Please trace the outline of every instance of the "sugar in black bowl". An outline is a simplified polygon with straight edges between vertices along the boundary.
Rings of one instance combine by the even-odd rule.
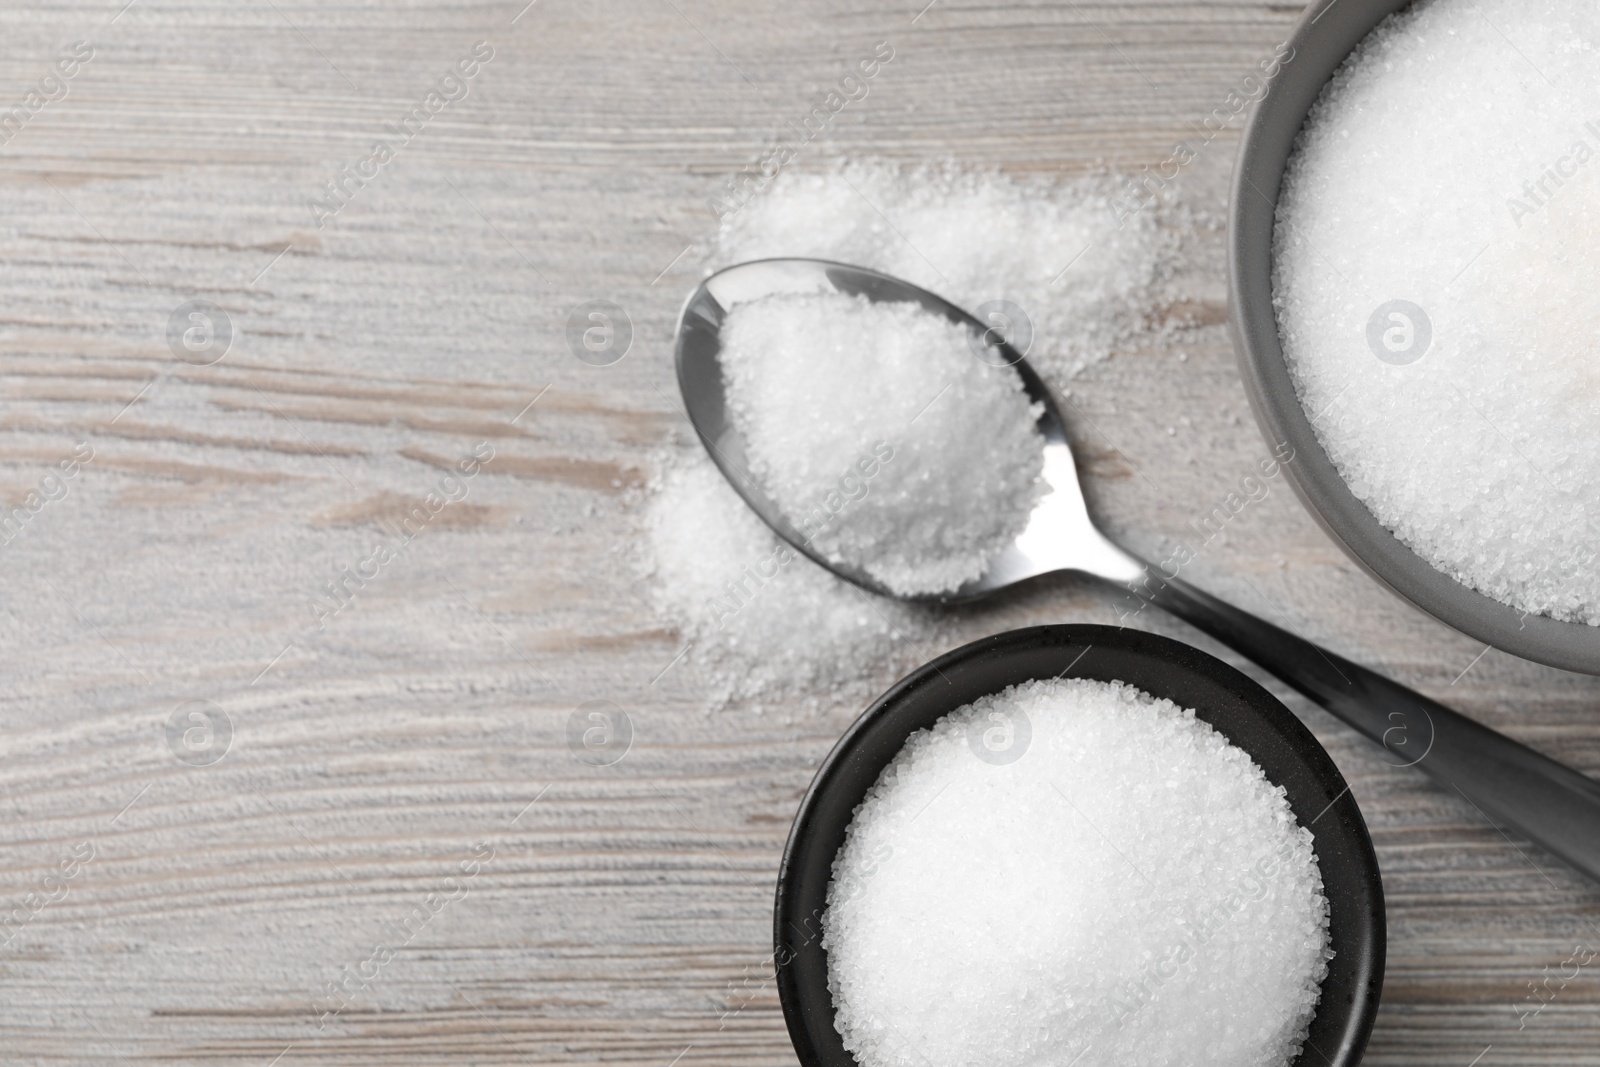
[[[824,762],[801,805],[784,855],[775,908],[775,962],[784,1014],[798,1057],[808,1067],[1026,1063],[1355,1064],[1366,1046],[1381,991],[1385,942],[1382,884],[1364,820],[1338,769],[1308,730],[1273,696],[1227,664],[1179,642],[1135,630],[1075,625],[1032,628],[991,637],[949,653],[902,679],[858,719]]]

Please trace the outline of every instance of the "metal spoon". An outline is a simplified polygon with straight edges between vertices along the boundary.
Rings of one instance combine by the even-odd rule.
[[[756,513],[794,548],[841,577],[880,595],[898,596],[862,570],[822,557],[748,472],[745,440],[725,409],[719,333],[728,307],[774,294],[827,293],[859,294],[877,302],[910,302],[973,330],[989,344],[995,362],[1013,365],[1031,399],[1043,406],[1037,425],[1045,440],[1043,477],[1052,490],[1038,503],[1021,535],[991,562],[988,572],[948,596],[927,599],[957,602],[984,596],[1039,575],[1066,570],[1093,575],[1117,586],[1124,592],[1123,618],[1150,604],[1163,608],[1258,663],[1400,759],[1398,766],[1417,766],[1461,794],[1490,820],[1508,824],[1588,876],[1600,882],[1600,784],[1393,681],[1247,613],[1145,563],[1108,540],[1090,519],[1061,419],[1048,388],[1013,348],[967,312],[935,295],[903,281],[859,267],[811,259],[771,259],[741,264],[709,276],[688,299],[678,323],[676,369],[688,413],[715,463]]]

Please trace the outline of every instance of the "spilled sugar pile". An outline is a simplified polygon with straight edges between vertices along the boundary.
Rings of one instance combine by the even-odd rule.
[[[655,557],[654,588],[662,607],[676,619],[693,645],[692,656],[708,673],[717,699],[766,697],[788,691],[832,697],[836,688],[880,671],[886,662],[907,667],[916,659],[913,642],[927,637],[933,626],[920,609],[861,592],[805,559],[774,535],[733,490],[711,461],[691,452],[672,466],[658,483],[645,523]]]
[[[1056,383],[1116,348],[1146,340],[1178,243],[1161,210],[1146,211],[1117,227],[1119,183],[1110,177],[1060,181],[946,167],[902,168],[887,163],[855,162],[825,174],[782,173],[766,192],[723,223],[707,271],[760,257],[805,256],[854,262],[916,283],[976,313],[985,303],[1004,299],[1023,311],[1029,323],[1028,362]],[[703,446],[687,433],[677,448],[661,456],[644,523],[649,544],[650,590],[659,612],[682,632],[714,702],[738,699],[754,704],[783,698],[848,703],[943,649],[939,617],[933,610],[865,594],[789,550],[753,515],[704,454]]]
[[[1301,1049],[1327,971],[1328,907],[1310,835],[1253,760],[1188,710],[1127,685],[1078,679],[1026,683],[968,705],[912,736],[860,805],[834,863],[823,927],[837,1029],[863,1067],[1079,1065],[1282,1067]]]
[[[1060,181],[1047,178],[1019,178],[947,166],[903,169],[880,163],[855,162],[823,175],[784,171],[767,191],[725,222],[713,254],[713,268],[775,255],[831,259],[875,269],[928,289],[973,313],[1002,300],[1020,309],[1031,324],[1032,341],[1023,354],[1045,377],[1062,380],[1127,343],[1148,327],[1154,287],[1162,280],[1179,247],[1174,228],[1163,226],[1160,209],[1134,214],[1118,226],[1125,183],[1109,176]]]
[[[1332,463],[1375,517],[1436,569],[1519,610],[1600,625],[1600,530],[1594,503],[1600,480],[1600,328],[1600,9],[1590,0],[1430,0],[1383,22],[1336,74],[1312,112],[1289,166],[1280,200],[1274,287],[1285,352],[1300,398]]]
[[[1042,490],[1043,439],[1033,424],[1037,416],[1014,369],[978,359],[972,331],[909,303],[875,304],[861,296],[817,293],[773,296],[732,307],[723,326],[722,362],[729,410],[748,445],[750,472],[820,555],[866,573],[900,595],[948,593],[981,575],[991,557],[1020,534]]]

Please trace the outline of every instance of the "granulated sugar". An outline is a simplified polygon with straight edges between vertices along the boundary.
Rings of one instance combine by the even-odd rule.
[[[1179,243],[1162,207],[1116,224],[1121,183],[1112,177],[1069,180],[1022,178],[952,166],[910,168],[864,159],[818,175],[786,169],[768,188],[722,224],[705,270],[763,257],[808,256],[858,263],[920,284],[976,313],[988,300],[1009,299],[1030,321],[1029,363],[1061,386],[1077,367],[1102,359],[1113,349],[1148,342]],[[724,481],[690,432],[661,457],[644,524],[649,546],[650,594],[660,615],[684,635],[687,660],[701,671],[713,702],[737,699],[750,708],[771,700],[852,702],[940,650],[945,631],[931,611],[863,593],[798,556],[775,573],[773,536]]]
[[[1298,825],[1282,793],[1245,754],[1189,711],[1120,683],[1070,680],[1026,683],[966,706],[912,737],[859,806],[834,864],[823,928],[838,1031],[862,1067],[1077,1065],[1279,1067],[1299,1052],[1326,974],[1328,910],[1310,833]]]
[[[1288,365],[1323,447],[1356,496],[1407,545],[1445,574],[1522,611],[1600,625],[1600,532],[1593,505],[1600,478],[1600,364],[1595,360],[1600,293],[1600,9],[1590,0],[1430,0],[1385,21],[1344,65],[1317,102],[1291,161],[1279,204],[1274,296]]]
[[[1045,377],[1060,381],[1129,342],[1149,327],[1158,285],[1168,276],[1178,245],[1177,228],[1163,224],[1163,207],[1136,214],[1117,224],[1124,182],[1108,174],[1064,181],[1049,177],[1016,177],[947,165],[910,168],[862,159],[823,173],[781,172],[766,191],[724,222],[712,256],[714,268],[770,256],[822,257],[871,268],[916,283],[990,322],[980,308],[1003,299],[1023,311],[1032,330],[1024,355]]]
[[[981,576],[992,556],[1021,533],[1040,494],[1044,439],[1034,425],[1038,414],[1014,369],[985,362],[972,332],[913,303],[876,304],[860,296],[830,293],[774,296],[732,307],[723,326],[721,358],[730,413],[747,440],[751,473],[821,555],[859,568],[900,594],[943,593]]]

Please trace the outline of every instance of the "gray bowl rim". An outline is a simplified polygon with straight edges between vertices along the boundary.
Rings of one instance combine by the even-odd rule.
[[[1229,324],[1243,381],[1260,430],[1272,447],[1292,447],[1293,460],[1284,464],[1291,486],[1313,517],[1354,562],[1392,592],[1445,624],[1488,645],[1549,666],[1592,675],[1600,674],[1600,628],[1522,612],[1456,581],[1421,557],[1379,522],[1351,490],[1324,451],[1303,408],[1285,362],[1272,297],[1272,248],[1276,206],[1284,169],[1305,118],[1327,81],[1364,37],[1387,16],[1410,5],[1411,0],[1334,0],[1309,7],[1287,41],[1295,51],[1271,82],[1245,128],[1235,165],[1230,196],[1228,239]]]

